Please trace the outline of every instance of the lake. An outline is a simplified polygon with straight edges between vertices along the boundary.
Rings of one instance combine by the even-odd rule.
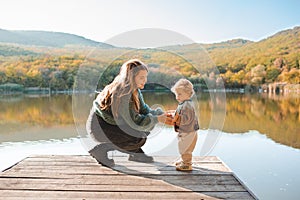
[[[199,119],[201,128],[198,132],[198,141],[194,155],[199,155],[209,135],[215,134],[213,147],[208,155],[219,156],[255,194],[260,199],[299,199],[300,175],[300,99],[299,95],[282,96],[266,94],[226,94],[226,109],[224,113],[213,112],[213,105],[211,96],[207,93],[198,94]],[[82,134],[85,117],[88,112],[87,106],[92,99],[94,95],[83,95],[84,104],[73,104],[72,110],[72,95],[54,95],[50,96],[32,95],[17,95],[13,96],[0,96],[0,171],[29,155],[36,154],[80,154],[87,155],[87,144]],[[149,155],[178,155],[176,135],[173,128],[159,124],[151,133],[144,149]],[[177,103],[172,93],[158,93],[144,92],[144,99],[148,105],[158,105],[166,109],[176,109]],[[213,118],[213,114],[224,115],[224,120],[219,122],[223,126],[222,130],[210,130],[211,119],[219,119]],[[78,117],[82,113],[82,118]]]

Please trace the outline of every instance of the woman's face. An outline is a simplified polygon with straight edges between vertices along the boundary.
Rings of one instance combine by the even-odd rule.
[[[143,89],[145,84],[146,84],[147,80],[147,78],[148,72],[145,70],[140,70],[136,75],[134,79],[134,80],[136,84],[137,88],[142,89]]]

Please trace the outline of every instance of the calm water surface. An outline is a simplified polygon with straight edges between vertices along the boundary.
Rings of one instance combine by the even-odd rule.
[[[209,155],[219,156],[260,199],[299,199],[300,175],[299,167],[300,163],[300,96],[285,97],[281,96],[270,96],[263,94],[250,95],[232,94],[226,94],[226,112],[223,131],[218,131],[219,137],[214,148]],[[0,171],[29,155],[36,154],[87,154],[87,151],[77,133],[72,114],[72,96],[66,95],[58,95],[56,96],[20,96],[0,97]],[[170,127],[158,126],[153,131],[144,147],[145,151],[149,154],[156,155],[161,152],[165,155],[178,155],[176,135]],[[199,155],[207,134],[212,112],[212,104],[209,94],[201,94],[198,100],[199,104],[201,129],[194,155]],[[150,105],[159,104],[166,109],[175,109],[177,104],[172,94],[168,93],[155,94],[151,93],[144,93],[145,101]]]

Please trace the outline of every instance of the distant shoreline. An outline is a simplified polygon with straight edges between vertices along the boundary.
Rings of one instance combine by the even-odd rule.
[[[295,94],[300,94],[300,84],[296,84],[298,85],[293,88],[291,88],[283,90],[275,90],[271,92],[266,90],[265,88],[261,87],[253,89],[241,88],[228,88],[222,89],[218,88],[212,89],[199,89],[195,91],[198,93],[234,93],[245,94],[254,93],[252,94],[259,93],[273,93],[279,95],[283,95],[288,93]],[[85,90],[79,90],[75,91],[70,89],[68,90],[57,90],[46,88],[39,89],[37,88],[33,90],[24,89],[23,91],[0,91],[0,96],[19,95],[25,94],[32,95],[48,95],[48,96],[60,94],[67,94],[71,95],[76,94],[86,94],[97,93],[97,91]],[[145,89],[141,91],[143,92],[147,92],[166,93],[171,91],[167,89]]]

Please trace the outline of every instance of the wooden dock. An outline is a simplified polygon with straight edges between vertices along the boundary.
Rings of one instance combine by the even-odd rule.
[[[172,164],[176,158],[174,157],[155,157],[155,163],[141,163],[128,161],[126,156],[114,156],[116,166],[112,169],[102,166],[89,156],[61,155],[37,155],[28,157],[8,169],[0,173],[0,199],[10,200],[43,199],[79,199],[83,200],[94,199],[198,199],[257,199],[254,195],[236,176],[221,160],[216,157],[196,157],[193,166],[194,170],[191,172],[178,172]]]

